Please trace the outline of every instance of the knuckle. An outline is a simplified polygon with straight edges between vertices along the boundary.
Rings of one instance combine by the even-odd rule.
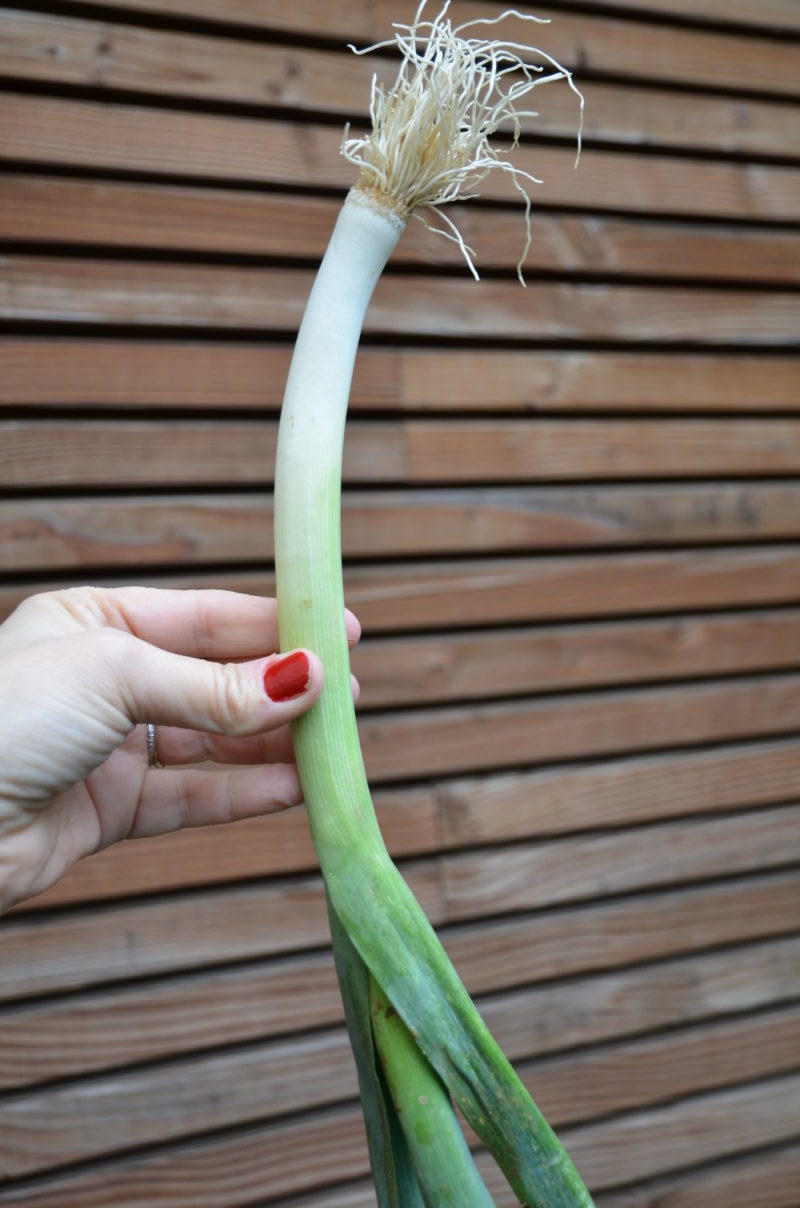
[[[245,735],[252,729],[253,713],[251,695],[237,664],[210,664],[214,669],[213,699],[216,719],[224,732],[235,735]]]

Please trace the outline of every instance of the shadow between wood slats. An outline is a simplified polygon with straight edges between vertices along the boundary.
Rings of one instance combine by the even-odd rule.
[[[0,1105],[0,1168],[7,1178],[26,1177],[56,1165],[85,1161],[129,1148],[183,1138],[193,1133],[274,1118],[354,1098],[358,1087],[346,1032],[342,1029],[176,1062],[4,1098]],[[558,1128],[784,1072],[800,1044],[800,1008],[785,1007],[748,1018],[697,1025],[654,1036],[533,1061],[521,1060],[502,1030],[496,1038],[512,1060],[517,1060],[520,1075],[549,1120]]]
[[[392,348],[364,345],[359,350],[350,398],[351,411],[538,413],[625,412],[760,412],[800,410],[796,361],[767,352],[722,355],[701,353],[607,352]],[[289,365],[290,348],[260,342],[219,344],[166,338],[161,340],[7,337],[0,339],[0,395],[9,406],[133,408],[218,408],[275,411],[280,405]]]
[[[0,73],[10,80],[47,85],[70,85],[147,98],[184,98],[216,104],[256,106],[312,115],[325,114],[366,122],[373,72],[388,86],[398,70],[395,61],[381,56],[357,57],[350,54],[167,31],[48,14],[0,11]],[[759,154],[799,154],[791,106],[676,91],[665,92],[582,80],[586,103],[583,139],[700,148],[715,155],[728,151]],[[537,92],[537,120],[525,122],[526,133],[574,138],[580,117],[575,94],[564,85]],[[770,57],[774,48],[770,43],[755,53]],[[739,84],[747,90],[748,78],[741,74]],[[59,55],[49,54],[51,45],[59,46]],[[546,47],[550,29],[540,36]]]
[[[318,189],[343,189],[351,186],[356,175],[339,153],[339,134],[329,126],[267,122],[252,119],[166,110],[150,107],[6,94],[0,96],[0,155],[16,163],[93,168],[165,175],[175,180],[188,177],[208,183],[234,181]],[[534,197],[543,205],[646,213],[652,217],[674,215],[796,222],[800,174],[791,168],[712,162],[674,155],[659,156],[586,149],[578,172],[573,171],[573,155],[568,148],[523,145],[515,159],[521,169],[544,179]],[[500,175],[483,183],[483,195],[490,200],[516,200],[512,185]]]
[[[746,86],[753,91],[796,94],[796,73],[790,46],[778,41],[753,40],[742,33],[710,33],[696,28],[682,29],[666,22],[662,24],[537,7],[537,15],[551,17],[551,23],[538,39],[526,22],[509,21],[503,25],[503,36],[524,44],[539,40],[546,50],[568,66],[578,64],[580,74],[597,74],[710,86],[739,92],[743,87],[742,73],[736,65],[745,61],[749,68]],[[334,38],[337,46],[350,39],[363,44],[392,36],[391,24],[398,19],[396,0],[351,0],[332,9],[322,0],[305,0],[300,10],[265,11],[246,0],[196,0],[109,0],[103,7],[189,18],[193,23],[204,20],[244,25],[251,31],[281,31],[305,39],[318,36]],[[463,4],[460,11],[465,21],[485,16],[485,7],[479,4]],[[772,24],[759,8],[759,26]],[[97,7],[76,1],[74,8]]]

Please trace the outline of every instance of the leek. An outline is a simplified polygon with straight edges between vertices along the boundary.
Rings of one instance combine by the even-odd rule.
[[[362,759],[351,692],[341,567],[340,520],[341,460],[349,388],[364,315],[375,285],[412,212],[461,197],[494,168],[508,173],[525,196],[529,243],[529,205],[519,171],[488,140],[501,127],[510,129],[512,149],[520,135],[520,100],[542,81],[572,77],[541,52],[474,36],[474,26],[495,24],[502,17],[453,28],[445,5],[433,21],[423,21],[424,0],[410,26],[395,26],[402,61],[397,81],[389,92],[373,80],[370,136],[344,139],[343,153],[362,170],[345,201],[317,275],[297,339],[281,416],[275,480],[275,551],[281,647],[305,646],[316,650],[325,665],[325,686],[318,704],[291,727],[313,838],[326,885],[337,968],[364,1101],[371,1161],[381,1208],[439,1207],[480,1208],[493,1203],[474,1166],[452,1107],[454,1102],[497,1161],[522,1204],[544,1208],[587,1208],[592,1202],[570,1160],[487,1029],[412,893],[388,856],[376,821]],[[471,252],[447,218],[445,234],[458,242],[474,274]],[[537,54],[548,67],[529,65]]]

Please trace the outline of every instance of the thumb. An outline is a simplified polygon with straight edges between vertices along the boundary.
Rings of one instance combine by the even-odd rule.
[[[253,735],[285,724],[313,706],[321,693],[324,675],[320,659],[309,650],[301,649],[248,662],[222,663],[171,653],[132,636],[104,631],[123,640],[109,643],[109,669],[117,702],[132,723],[148,722],[234,736]]]

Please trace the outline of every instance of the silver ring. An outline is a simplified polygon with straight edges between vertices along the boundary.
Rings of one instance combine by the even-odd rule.
[[[152,723],[146,723],[147,756],[148,768],[162,769],[164,766],[158,758],[156,742],[156,726]]]

